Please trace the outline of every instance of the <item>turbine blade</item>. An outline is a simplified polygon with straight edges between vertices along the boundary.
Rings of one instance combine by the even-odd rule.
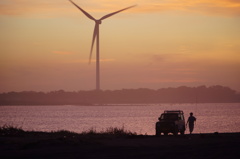
[[[128,7],[117,11],[106,15],[99,19],[99,20],[103,20],[118,13],[131,8],[137,6],[135,5]]]
[[[91,63],[92,53],[95,41],[97,34],[98,30],[97,32],[98,28],[98,24],[96,22],[94,29],[92,41],[90,54],[89,59],[89,65]]]
[[[90,14],[85,11],[71,0],[68,0],[80,10],[90,19],[94,20],[95,22],[96,19],[90,15]]]

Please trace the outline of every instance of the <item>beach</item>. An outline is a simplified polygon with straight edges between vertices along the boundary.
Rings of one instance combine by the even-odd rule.
[[[213,133],[197,134],[178,136],[169,135],[167,136],[139,135],[102,135],[94,134],[82,135],[62,131],[58,133],[36,132],[25,132],[8,135],[9,134],[1,134],[0,141],[0,158],[34,158],[38,159],[42,158],[47,159],[53,158],[60,159],[66,158],[97,159],[115,158],[117,159],[124,158],[139,159],[170,158],[176,158],[180,159],[187,158],[202,158],[206,159],[210,158],[223,159],[230,159],[238,158],[240,154],[239,147],[240,149],[240,133]]]

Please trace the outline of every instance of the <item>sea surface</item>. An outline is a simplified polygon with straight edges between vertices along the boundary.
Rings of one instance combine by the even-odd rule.
[[[191,111],[197,119],[194,131],[194,133],[233,132],[240,132],[240,103],[206,103],[200,104],[170,104],[124,105],[114,105],[84,106],[67,105],[63,106],[0,106],[0,126],[8,125],[20,127],[25,130],[44,131],[51,131],[66,130],[80,133],[81,132],[90,130],[103,131],[111,127],[123,128],[126,130],[140,134],[155,135],[155,123],[157,122],[160,115],[164,110],[184,110],[185,118],[186,121]],[[185,133],[189,133],[188,128]]]

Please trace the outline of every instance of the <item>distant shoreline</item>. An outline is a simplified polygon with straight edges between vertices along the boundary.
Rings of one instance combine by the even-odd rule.
[[[175,88],[163,88],[156,90],[144,88],[134,89],[110,90],[99,90],[70,92],[62,90],[47,92],[24,91],[20,92],[16,92],[0,93],[0,105],[95,105],[104,104],[108,105],[115,104],[140,104],[163,103],[222,103],[240,103],[240,93],[227,87],[217,85],[208,87],[204,86],[194,87],[189,87],[183,86]]]

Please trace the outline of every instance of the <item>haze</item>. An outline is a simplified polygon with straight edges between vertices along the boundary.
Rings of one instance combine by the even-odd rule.
[[[131,5],[138,4],[138,6],[107,19],[100,27],[101,51],[101,88],[104,90],[108,89],[112,90],[126,88],[147,88],[156,89],[166,87],[210,85],[223,85],[240,91],[240,1],[234,0],[200,0],[196,1],[182,0],[117,0],[113,1],[105,0],[75,0],[75,2],[96,18]],[[95,24],[87,18],[67,0],[43,0],[39,1],[23,0],[0,0],[0,7],[0,92],[33,90],[38,91],[47,91],[63,89],[68,91],[87,90],[95,89],[95,53],[91,65],[88,64],[92,33]]]

